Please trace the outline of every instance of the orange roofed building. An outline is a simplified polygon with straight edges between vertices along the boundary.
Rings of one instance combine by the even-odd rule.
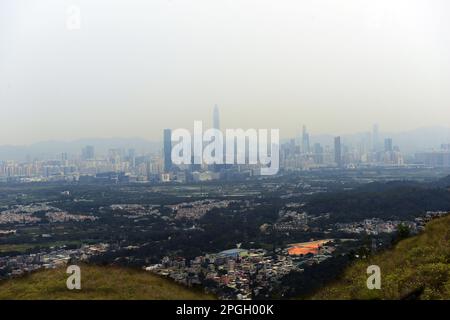
[[[302,243],[292,244],[288,249],[288,254],[291,255],[305,255],[310,253],[315,255],[319,253],[319,250],[322,245],[331,241],[330,239],[326,239],[324,240],[320,240]]]

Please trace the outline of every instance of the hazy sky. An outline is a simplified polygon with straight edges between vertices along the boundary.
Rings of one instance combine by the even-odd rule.
[[[164,127],[192,127],[194,120],[205,120],[210,125],[214,103],[219,105],[222,128],[280,128],[282,138],[299,133],[301,124],[306,123],[311,133],[343,133],[368,130],[375,121],[386,131],[400,131],[418,127],[450,124],[450,3],[445,0],[155,0],[87,0],[83,1],[45,0],[0,0],[0,144],[22,144],[45,140],[68,140],[87,137],[136,136],[152,139],[160,139]],[[69,5],[78,5],[81,13],[81,29],[72,31],[66,27]]]

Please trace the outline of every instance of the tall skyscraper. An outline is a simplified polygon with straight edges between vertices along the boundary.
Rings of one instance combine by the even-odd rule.
[[[392,139],[391,138],[387,138],[386,140],[385,138],[384,146],[385,152],[389,152],[393,151]]]
[[[379,151],[380,142],[379,141],[379,129],[378,124],[374,124],[373,126],[372,135],[372,145],[373,151]]]
[[[89,145],[87,146],[85,146],[82,150],[82,158],[83,160],[94,159],[95,157],[95,151],[93,146]]]
[[[61,165],[64,166],[68,166],[68,157],[67,153],[63,152],[61,155]]]
[[[214,106],[213,113],[213,128],[219,130],[220,130],[220,117],[219,110],[217,104]],[[224,168],[225,166],[221,164],[215,164],[210,166],[211,170],[217,172]],[[224,144],[223,155],[223,162],[225,162],[225,157],[226,155],[225,150],[225,146]],[[214,157],[215,155],[215,150],[213,153]]]
[[[342,156],[341,152],[342,152],[341,140],[340,136],[334,138],[334,145],[335,161],[338,167],[341,167],[342,165]]]
[[[314,160],[316,164],[323,164],[323,151],[324,153],[323,147],[319,144],[321,143],[315,143],[314,146]]]
[[[131,167],[135,167],[136,163],[135,149],[128,149],[128,160]]]
[[[213,128],[216,129],[220,130],[220,121],[219,110],[217,104],[214,106],[213,115]]]
[[[303,127],[302,136],[302,149],[303,153],[309,153],[310,151],[310,146],[309,135],[307,131],[305,124]]]
[[[164,170],[165,172],[169,172],[172,168],[172,164],[171,153],[172,149],[171,134],[171,129],[164,129],[164,143],[163,141],[164,149]]]

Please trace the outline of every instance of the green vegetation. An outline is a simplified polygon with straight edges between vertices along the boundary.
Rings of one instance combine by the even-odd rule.
[[[417,236],[400,241],[393,249],[358,262],[346,269],[342,276],[333,283],[321,289],[313,295],[311,299],[450,299],[450,215],[429,222],[424,232]],[[381,270],[381,290],[368,290],[366,284],[368,276],[365,271],[369,265],[378,265]]]
[[[349,222],[361,220],[370,217],[374,217],[384,219],[392,219],[409,220],[422,215],[427,211],[450,211],[450,192],[445,188],[438,188],[425,184],[421,184],[414,182],[393,181],[386,183],[377,182],[368,184],[351,190],[316,194],[311,196],[305,208],[309,213],[316,214],[327,212],[331,213],[330,222]]]
[[[80,300],[114,300],[121,299],[134,300],[141,299],[150,300],[213,299],[213,296],[204,294],[199,290],[188,288],[147,272],[128,268],[105,266],[81,265],[81,290],[67,290],[66,281],[69,275],[65,273],[65,268],[39,271],[23,277],[0,282],[0,299],[8,299],[31,300],[37,299],[44,300],[69,300],[73,299]]]
[[[31,244],[6,244],[4,245],[0,245],[0,253],[7,252],[19,252],[21,253],[26,251],[27,250],[34,248],[35,246]]]
[[[79,241],[55,241],[55,242],[33,243],[10,244],[0,244],[0,253],[16,252],[20,253],[24,253],[30,250],[34,249],[38,249],[56,247],[60,247],[66,245],[72,245],[77,246],[81,244],[81,242]]]

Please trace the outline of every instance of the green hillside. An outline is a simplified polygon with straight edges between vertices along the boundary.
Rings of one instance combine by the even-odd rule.
[[[177,284],[170,280],[156,276],[145,271],[116,267],[109,267],[86,265],[80,265],[81,269],[81,290],[68,290],[66,287],[66,280],[68,276],[65,272],[65,268],[53,270],[45,270],[36,272],[23,277],[0,282],[0,299],[45,299],[43,300],[66,299],[135,299],[158,300],[207,299],[212,299],[215,297],[204,294],[199,290],[194,290]]]
[[[426,231],[417,236],[406,239],[400,242],[391,250],[376,255],[366,260],[360,261],[349,267],[340,278],[333,283],[321,289],[313,295],[311,299],[450,299],[450,215],[427,223]],[[369,265],[378,265],[381,270],[381,290],[369,290],[366,285],[367,275],[366,270]]]

